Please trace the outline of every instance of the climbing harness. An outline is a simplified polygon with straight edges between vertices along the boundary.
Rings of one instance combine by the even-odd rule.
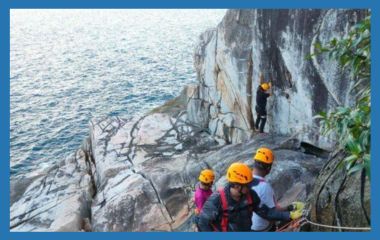
[[[218,189],[218,193],[219,192],[222,205],[223,212],[221,222],[221,231],[223,232],[227,232],[228,228],[228,215],[229,217],[228,210],[228,203],[227,198],[225,192],[223,188]],[[248,206],[251,206],[253,202],[252,197],[250,194],[247,194],[247,200]],[[215,231],[219,231],[218,230],[214,224],[213,226]],[[249,211],[253,211],[249,208],[248,209]]]

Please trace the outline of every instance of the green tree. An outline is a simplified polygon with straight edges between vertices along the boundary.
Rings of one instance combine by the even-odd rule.
[[[315,117],[320,120],[323,135],[334,133],[337,138],[340,149],[346,151],[347,156],[343,161],[348,172],[351,173],[364,169],[366,174],[370,179],[370,142],[371,134],[370,130],[371,124],[371,120],[370,116],[371,110],[370,67],[371,69],[370,36],[370,16],[369,16],[352,28],[347,37],[339,40],[334,39],[324,46],[319,43],[315,43],[316,55],[327,54],[329,57],[338,61],[342,69],[350,71],[350,77],[356,81],[352,91],[355,95],[355,104],[352,106],[340,106],[330,112],[323,112]]]

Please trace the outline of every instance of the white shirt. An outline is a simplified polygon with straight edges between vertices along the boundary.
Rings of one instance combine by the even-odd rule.
[[[257,193],[260,198],[261,202],[260,203],[260,207],[264,204],[268,206],[270,208],[276,207],[274,191],[269,183],[265,181],[265,179],[259,176],[255,176],[253,177],[259,180],[260,180],[259,184],[251,188]],[[269,221],[261,217],[254,212],[253,211],[252,220],[252,224],[251,229],[255,231],[260,231],[264,230],[269,227],[270,223]]]

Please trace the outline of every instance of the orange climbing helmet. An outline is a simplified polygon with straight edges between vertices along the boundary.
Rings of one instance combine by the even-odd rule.
[[[274,156],[272,151],[268,148],[262,147],[257,150],[255,155],[253,159],[254,161],[261,162],[267,164],[272,164],[274,159]]]
[[[237,162],[238,163],[235,163],[231,164],[227,171],[227,178],[228,182],[232,183],[247,184],[251,182],[253,180],[252,173],[251,169],[245,164]]]
[[[206,170],[202,170],[200,174],[198,179],[199,179],[200,182],[207,184],[209,184],[213,182],[215,177],[214,172],[210,169],[204,169]]]
[[[270,89],[271,88],[271,84],[269,83],[263,83],[260,85],[263,90],[266,91]]]

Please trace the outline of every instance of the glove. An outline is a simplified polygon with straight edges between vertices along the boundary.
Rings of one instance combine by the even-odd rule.
[[[290,214],[290,218],[293,220],[298,219],[302,217],[302,210],[293,210],[295,211],[291,211]]]
[[[305,204],[302,202],[293,202],[292,204],[294,208],[292,209],[295,210],[301,210],[301,212],[304,208]]]

